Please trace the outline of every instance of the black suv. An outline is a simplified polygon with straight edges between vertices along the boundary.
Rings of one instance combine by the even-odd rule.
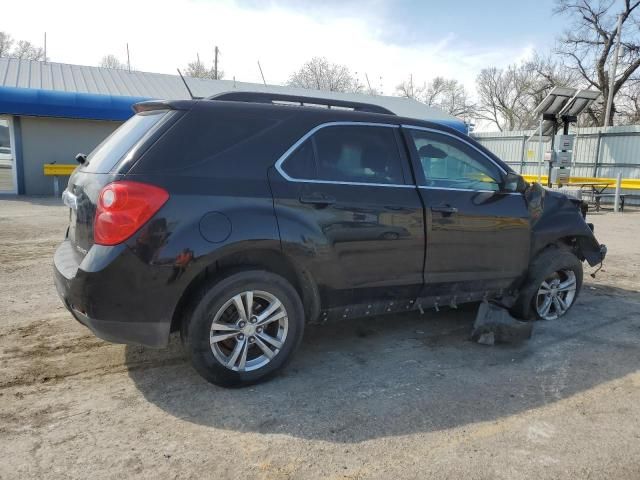
[[[272,375],[289,361],[302,337],[305,322],[351,318],[488,300],[503,303],[520,319],[556,319],[568,311],[581,289],[583,259],[593,266],[603,261],[605,252],[582,215],[580,202],[527,183],[504,163],[470,137],[440,124],[397,116],[380,106],[307,97],[235,92],[201,100],[143,102],[134,107],[136,114],[87,156],[81,156],[62,199],[70,208],[69,230],[54,256],[56,289],[73,316],[100,337],[110,341],[158,347],[166,345],[171,331],[179,331],[194,366],[209,382],[227,386],[250,384]]]

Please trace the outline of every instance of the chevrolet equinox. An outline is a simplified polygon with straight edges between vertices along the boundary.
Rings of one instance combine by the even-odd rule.
[[[55,287],[72,316],[107,341],[165,347],[171,332],[179,331],[194,368],[208,381],[223,386],[242,386],[264,380],[284,367],[301,341],[305,323],[369,316],[488,300],[505,305],[517,318],[553,320],[563,316],[576,301],[583,279],[582,261],[594,266],[602,262],[607,249],[596,241],[581,202],[522,180],[510,167],[470,137],[438,123],[400,117],[378,105],[264,93],[232,92],[201,100],[144,102],[134,105],[135,114],[87,156],[81,155],[62,198],[69,209],[69,224],[65,238],[54,255]]]

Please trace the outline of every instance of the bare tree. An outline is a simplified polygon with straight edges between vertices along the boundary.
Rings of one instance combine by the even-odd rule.
[[[0,31],[0,57],[5,57],[9,56],[14,42],[11,36],[5,32]]]
[[[214,67],[208,68],[200,59],[198,54],[195,61],[189,63],[185,71],[186,75],[194,78],[221,79],[224,77],[224,72],[218,68],[217,72]]]
[[[614,8],[618,3],[611,0],[557,0],[555,13],[564,15],[570,18],[572,24],[560,39],[556,50],[577,73],[584,86],[595,88],[602,93],[602,99],[606,100],[612,87],[614,98],[640,66],[640,40],[639,29],[640,21],[636,9],[640,4],[640,0],[626,0],[622,1],[621,21],[622,29],[620,62],[614,83],[610,86],[610,73],[608,69],[612,57],[615,53],[615,44],[617,37],[617,21]],[[610,118],[605,119],[604,101],[600,101],[591,107],[589,114],[596,125],[612,125],[616,109],[614,104]]]
[[[119,60],[116,56],[112,54],[108,54],[101,59],[99,66],[104,68],[117,69],[126,69],[127,65]]]
[[[5,32],[0,32],[0,57],[8,57],[21,59],[34,60],[38,61],[45,60],[44,55],[44,48],[34,46],[31,42],[23,40],[19,40],[16,44],[10,35]],[[12,48],[15,44],[15,48]]]
[[[478,76],[476,82],[479,101],[477,117],[495,124],[500,131],[527,128],[531,122],[531,114],[535,106],[531,100],[530,93],[534,83],[534,79],[531,70],[522,65],[511,65],[504,69],[499,69],[495,67],[483,69]]]
[[[618,115],[618,122],[625,124],[640,124],[640,80],[631,78],[619,91],[617,97],[618,99],[616,105],[616,112]]]
[[[455,79],[446,79],[442,77],[436,77],[428,83],[416,84],[411,74],[408,79],[400,83],[396,88],[396,94],[401,97],[410,98],[445,111],[455,116],[463,117],[467,117],[473,112],[475,107],[463,85]]]
[[[20,59],[34,60],[38,61],[40,60],[44,60],[44,49],[40,47],[36,47],[28,41],[21,40],[17,42],[17,43],[11,55],[12,57]]]
[[[452,115],[460,117],[467,117],[474,113],[475,107],[463,85],[455,79],[448,79],[441,77],[436,77],[427,84],[423,99],[424,103],[430,106],[436,107],[447,112]]]
[[[555,86],[566,87],[572,87],[579,86],[581,82],[579,77],[574,70],[568,68],[562,63],[553,59],[551,56],[543,56],[536,53],[531,60],[526,62],[524,68],[530,71],[533,76],[530,93],[532,102],[537,106]]]
[[[343,92],[361,92],[364,87],[350,71],[345,65],[330,63],[326,57],[315,57],[306,63],[297,71],[292,74],[287,83],[289,86],[313,89]]]
[[[427,88],[426,83],[421,84],[423,85],[416,85],[413,80],[413,75],[411,74],[408,79],[403,81],[396,86],[396,94],[401,97],[415,99],[413,100],[424,101],[424,94]]]
[[[550,58],[536,54],[532,59],[519,65],[511,65],[503,69],[495,68],[486,68],[481,71],[476,80],[476,88],[478,96],[478,103],[475,111],[477,118],[493,123],[499,130],[513,130],[531,128],[536,120],[533,114],[536,107],[555,86],[575,86],[576,80],[575,72]]]

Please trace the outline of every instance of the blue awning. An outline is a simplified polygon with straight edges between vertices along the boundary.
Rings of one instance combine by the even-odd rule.
[[[0,87],[0,114],[53,117],[63,118],[122,121],[127,119],[133,115],[132,105],[138,102],[151,99],[147,97],[137,97],[65,92],[49,90],[6,87]]]
[[[443,120],[437,119],[439,120],[428,120],[437,123],[438,123],[459,131],[465,134],[469,135],[469,127],[464,121],[460,120]]]

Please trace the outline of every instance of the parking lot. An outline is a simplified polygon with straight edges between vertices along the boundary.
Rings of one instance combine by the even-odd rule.
[[[285,373],[269,383],[240,390],[226,390],[207,384],[192,369],[184,357],[177,337],[166,351],[110,344],[96,338],[62,307],[52,282],[52,254],[65,232],[68,212],[56,199],[13,197],[0,200],[0,478],[349,478],[640,478],[640,212],[602,213],[591,215],[599,240],[610,247],[605,267],[593,280],[585,273],[586,284],[576,307],[560,322],[536,323],[532,340],[521,345],[486,347],[468,341],[475,308],[352,321],[308,327],[302,347]]]

